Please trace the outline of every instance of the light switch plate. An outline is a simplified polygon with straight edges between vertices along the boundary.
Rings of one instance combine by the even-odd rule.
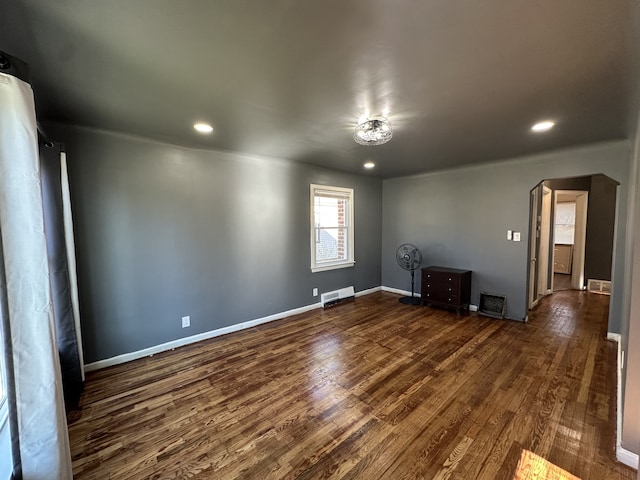
[[[521,241],[521,233],[519,232],[513,232],[513,241],[517,242]]]
[[[507,240],[512,240],[512,234],[513,234],[512,230],[507,230]]]

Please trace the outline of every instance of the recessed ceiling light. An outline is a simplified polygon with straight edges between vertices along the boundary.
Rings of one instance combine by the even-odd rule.
[[[369,161],[363,164],[364,168],[369,169],[371,169],[375,167],[375,163],[371,161]]]
[[[207,133],[212,133],[214,128],[210,125],[206,123],[195,123],[194,125],[194,129],[200,133],[206,134]]]
[[[535,132],[545,132],[553,128],[555,124],[555,122],[550,120],[545,120],[547,121],[542,121],[535,124],[531,127],[531,130]]]

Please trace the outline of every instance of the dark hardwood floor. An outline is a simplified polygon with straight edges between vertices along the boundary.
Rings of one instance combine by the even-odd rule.
[[[554,280],[553,285],[554,291],[569,290],[573,289],[571,282],[571,274],[554,273]]]
[[[269,479],[512,479],[523,451],[531,451],[583,480],[636,479],[636,472],[615,461],[616,390],[616,345],[606,340],[606,320],[609,297],[568,290],[543,299],[527,324],[472,315],[460,316],[438,309],[402,305],[395,294],[375,293],[326,310],[318,310],[89,374],[79,410],[68,418],[75,479],[158,479],[162,478]]]

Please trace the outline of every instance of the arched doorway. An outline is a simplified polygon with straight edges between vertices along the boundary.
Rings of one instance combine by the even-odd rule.
[[[597,280],[603,282],[611,282],[611,277],[618,182],[601,173],[580,177],[545,179],[531,189],[528,278],[528,308],[533,308],[541,298],[553,292],[554,257],[555,251],[554,232],[557,198],[556,191],[576,191],[576,216],[584,225],[584,229],[576,232],[576,237],[573,249],[571,286],[576,289],[585,289],[589,280]]]

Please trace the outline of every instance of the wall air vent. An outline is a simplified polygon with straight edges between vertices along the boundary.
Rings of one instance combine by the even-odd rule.
[[[607,295],[611,295],[611,281],[592,279],[588,279],[587,287],[587,291],[591,293],[595,293]]]
[[[480,294],[480,300],[478,308],[478,313],[490,317],[503,319],[506,311],[506,296],[499,294],[493,294],[482,292]]]
[[[343,301],[351,299],[355,297],[354,286],[348,287],[333,291],[324,293],[321,296],[321,303],[324,308],[332,306]]]

